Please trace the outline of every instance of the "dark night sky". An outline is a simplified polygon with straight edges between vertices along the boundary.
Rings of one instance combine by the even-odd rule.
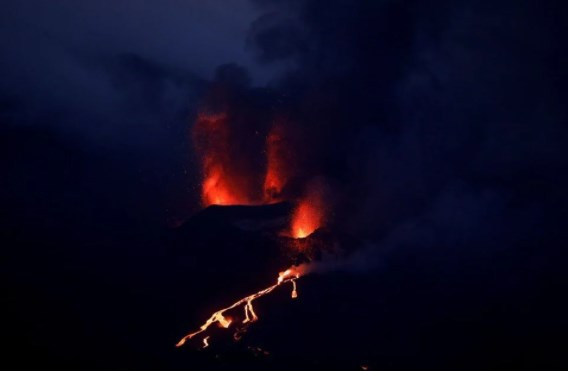
[[[172,228],[199,209],[199,173],[188,130],[211,87],[231,90],[243,108],[234,129],[245,138],[265,114],[284,112],[305,134],[294,150],[303,160],[297,171],[302,176],[324,178],[331,188],[333,209],[330,227],[346,236],[352,256],[332,263],[303,282],[303,305],[263,311],[269,319],[250,337],[274,351],[274,360],[248,366],[263,369],[333,365],[343,370],[366,362],[376,369],[549,367],[565,359],[566,329],[564,297],[568,207],[567,10],[563,1],[266,0],[58,1],[4,1],[0,18],[0,161],[3,171],[0,185],[2,254],[0,265],[3,315],[9,349],[23,368],[35,362],[71,369],[236,369],[229,355],[224,364],[202,353],[174,349],[171,345],[212,308],[251,290],[249,284],[266,271],[262,255],[234,264],[243,249],[254,254],[263,237],[236,251],[230,240],[209,247],[189,238],[184,252],[172,246]],[[256,161],[255,154],[246,152],[242,161]]]

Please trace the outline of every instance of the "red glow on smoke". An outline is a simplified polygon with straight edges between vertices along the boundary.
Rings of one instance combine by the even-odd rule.
[[[201,169],[203,178],[201,186],[201,199],[203,206],[216,205],[245,205],[254,203],[249,184],[246,174],[239,173],[239,167],[235,163],[231,150],[231,134],[228,115],[224,113],[205,113],[201,112],[198,116],[193,129],[193,139],[195,147],[201,161]]]
[[[277,121],[272,127],[267,137],[266,144],[267,167],[264,182],[264,200],[269,203],[279,201],[281,198],[283,190],[290,176],[290,168],[291,158],[290,145],[283,122]]]
[[[304,238],[312,234],[316,230],[322,226],[325,213],[324,210],[323,190],[322,185],[318,183],[319,184],[312,184],[303,198],[299,200],[298,204],[293,213],[291,223],[291,236],[295,238]]]

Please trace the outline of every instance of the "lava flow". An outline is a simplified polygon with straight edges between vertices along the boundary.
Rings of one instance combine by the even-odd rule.
[[[252,302],[256,299],[270,293],[277,287],[283,283],[288,282],[292,282],[293,286],[293,290],[291,296],[293,298],[297,298],[296,284],[295,280],[299,278],[301,273],[298,267],[292,267],[282,272],[280,272],[277,281],[277,283],[265,289],[241,299],[230,306],[222,309],[212,314],[212,316],[202,325],[198,331],[189,334],[183,337],[176,345],[178,347],[185,345],[186,341],[207,330],[209,326],[216,322],[218,323],[220,327],[229,328],[232,323],[232,321],[224,316],[224,313],[241,305],[244,305],[245,318],[241,324],[247,326],[258,319],[253,307]],[[209,336],[203,339],[204,347],[205,348],[209,346]],[[244,331],[244,329],[239,329],[236,334],[235,339],[238,339],[238,333]]]

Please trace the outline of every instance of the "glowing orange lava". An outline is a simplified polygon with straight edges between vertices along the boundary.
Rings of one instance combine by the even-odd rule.
[[[228,328],[232,323],[232,321],[224,316],[224,313],[239,306],[244,304],[245,320],[241,321],[243,326],[256,321],[258,317],[254,311],[252,302],[256,299],[270,293],[277,287],[283,283],[292,281],[293,285],[292,297],[296,298],[297,296],[295,280],[301,276],[300,268],[296,267],[292,267],[283,272],[280,272],[277,281],[277,283],[265,289],[241,299],[230,306],[222,309],[212,314],[212,316],[202,325],[198,331],[189,334],[183,337],[176,345],[178,347],[185,345],[186,341],[205,331],[214,323],[218,323],[220,327]],[[240,337],[240,333],[244,331],[244,329],[238,329],[234,336],[237,341]],[[203,339],[205,346],[203,347],[209,346],[208,340],[209,336]]]
[[[211,336],[206,336],[203,340],[203,344],[204,344],[202,348],[204,349],[208,347],[209,347],[209,345],[208,341],[210,337]]]
[[[301,199],[292,216],[291,227],[291,235],[295,238],[304,238],[308,236],[321,226],[323,217],[322,207],[318,198],[314,197],[309,197],[311,198]]]
[[[224,174],[222,166],[212,164],[214,165],[207,166],[208,170],[202,185],[202,200],[205,205],[226,205],[245,204],[248,203],[240,197],[232,189]]]
[[[203,206],[216,205],[252,204],[247,176],[238,173],[238,168],[235,164],[235,160],[230,151],[231,135],[228,115],[223,113],[206,113],[202,112],[198,116],[192,132],[194,145],[201,162],[201,169],[203,177],[201,195]]]
[[[309,184],[303,197],[298,201],[297,205],[292,214],[290,229],[290,235],[294,238],[301,239],[309,236],[317,229],[321,227],[324,221],[325,209],[324,196],[325,188],[324,184],[321,180],[317,180]]]

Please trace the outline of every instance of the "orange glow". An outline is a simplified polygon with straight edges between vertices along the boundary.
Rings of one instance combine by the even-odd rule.
[[[294,155],[291,149],[289,131],[281,120],[276,121],[266,139],[266,172],[263,179],[255,167],[243,163],[242,149],[247,147],[231,131],[230,124],[232,120],[231,113],[228,111],[219,113],[203,112],[199,113],[192,132],[195,150],[200,161],[202,177],[201,190],[201,201],[204,207],[212,205],[252,205],[262,203],[270,203],[285,200],[283,193],[288,186],[297,180],[292,176],[295,172]],[[296,280],[305,273],[306,266],[290,268],[279,273],[275,284],[239,300],[230,305],[215,312],[195,331],[180,339],[176,346],[180,347],[194,337],[207,331],[210,326],[216,323],[219,327],[227,329],[232,326],[234,328],[233,339],[239,340],[249,325],[259,319],[253,305],[253,301],[270,293],[283,283],[291,282],[292,287],[291,298],[295,300],[298,296]],[[324,215],[323,188],[322,183],[313,183],[298,202],[292,214],[288,234],[295,238],[305,238],[322,226]],[[230,319],[226,314],[242,307],[244,318]],[[203,348],[209,347],[209,335],[203,339]]]
[[[267,167],[264,182],[264,201],[269,202],[280,201],[282,193],[290,175],[291,158],[291,153],[289,149],[290,144],[285,130],[285,126],[280,122],[276,122],[272,127],[266,139],[266,145]]]
[[[212,205],[224,205],[247,204],[248,202],[244,200],[236,193],[232,189],[224,174],[222,167],[217,165],[207,166],[208,170],[202,185],[202,198],[205,206]]]
[[[292,280],[293,288],[291,295],[291,298],[294,299],[298,297],[297,291],[296,282],[295,280]]]
[[[278,277],[277,282],[278,285],[285,281],[290,280],[294,281],[292,280],[299,278],[302,273],[300,267],[292,267],[280,273],[279,273]]]
[[[291,235],[295,238],[304,238],[308,236],[321,226],[323,217],[322,209],[321,208],[320,203],[310,199],[302,199],[299,203],[293,213],[291,227]]]
[[[321,218],[317,209],[313,207],[310,203],[303,201],[298,205],[295,211],[293,216],[292,227],[292,234],[294,238],[304,238],[308,236],[312,233],[319,227]]]
[[[231,134],[228,115],[223,113],[206,113],[202,112],[198,116],[192,132],[195,149],[201,161],[202,181],[201,197],[203,206],[218,205],[252,204],[251,191],[246,174],[238,174],[239,168],[235,164],[235,160],[230,151],[231,145]]]
[[[202,325],[198,331],[189,334],[183,337],[176,345],[178,347],[185,345],[186,341],[191,339],[195,336],[205,331],[214,323],[218,323],[220,327],[228,328],[232,323],[232,321],[224,316],[224,313],[240,306],[240,305],[244,305],[245,318],[242,322],[242,326],[257,321],[258,317],[254,311],[252,303],[254,300],[268,294],[281,284],[287,282],[293,282],[293,290],[292,297],[297,297],[295,280],[299,278],[301,274],[300,267],[292,267],[282,272],[280,272],[276,284],[239,300],[231,305],[216,312]],[[240,337],[240,334],[244,331],[244,327],[236,330],[234,337],[237,341]],[[209,337],[204,338],[204,342],[209,339]]]
[[[294,238],[300,239],[308,237],[310,235],[316,230],[321,227],[324,221],[325,211],[324,195],[325,189],[324,183],[320,181],[314,181],[307,187],[305,195],[299,200],[291,218],[290,235]]]

